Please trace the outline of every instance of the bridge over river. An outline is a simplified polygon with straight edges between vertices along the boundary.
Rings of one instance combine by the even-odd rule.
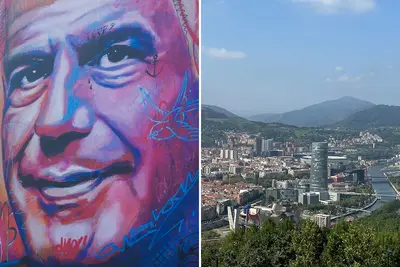
[[[370,181],[370,182],[379,183],[388,183],[388,179],[387,178],[383,176],[384,177],[380,176],[368,176],[369,179],[366,179]]]
[[[356,214],[352,214],[344,217],[346,219],[353,219],[355,215],[358,217],[368,215],[373,211],[380,208],[384,204],[392,201],[400,197],[395,191],[387,178],[386,178],[384,173],[391,172],[384,169],[386,167],[383,165],[376,165],[369,167],[366,171],[366,177],[370,182],[375,192],[373,195],[377,196],[377,200],[374,204],[369,207],[365,209],[348,209],[351,211],[360,211]],[[360,193],[348,192],[343,192],[350,194],[358,194]]]

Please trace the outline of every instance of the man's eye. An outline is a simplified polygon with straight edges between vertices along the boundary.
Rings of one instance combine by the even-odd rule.
[[[46,75],[46,73],[41,73],[40,70],[34,69],[29,69],[24,77],[22,81],[24,83],[31,83],[38,80],[39,79]]]
[[[99,65],[101,67],[106,68],[115,66],[129,59],[144,59],[143,54],[136,49],[126,45],[114,45],[105,51],[104,55],[100,58]]]
[[[34,87],[38,81],[39,82],[42,79],[46,78],[49,74],[48,70],[43,66],[39,67],[40,66],[35,66],[33,67],[29,67],[21,71],[15,75],[12,79],[11,84],[12,88],[16,88],[27,89]]]

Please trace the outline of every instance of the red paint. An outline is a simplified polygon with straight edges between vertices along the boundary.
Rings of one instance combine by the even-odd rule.
[[[65,238],[61,237],[61,239],[60,244],[59,244],[55,247],[56,251],[61,253],[65,256],[70,255],[74,255],[78,253],[81,248],[86,246],[88,236],[86,235],[77,239],[69,238]]]

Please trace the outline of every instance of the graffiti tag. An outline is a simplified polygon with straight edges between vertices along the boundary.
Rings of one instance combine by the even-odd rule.
[[[56,245],[55,250],[65,256],[70,255],[74,255],[79,252],[79,251],[81,247],[85,247],[87,242],[88,236],[86,235],[79,238],[74,239],[72,238],[65,238],[61,237],[60,244]]]
[[[91,40],[99,37],[105,34],[106,32],[111,30],[115,25],[115,23],[110,23],[112,24],[108,24],[96,29],[89,33],[87,33],[87,40]]]

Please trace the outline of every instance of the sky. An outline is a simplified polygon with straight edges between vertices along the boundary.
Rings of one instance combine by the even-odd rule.
[[[202,58],[201,64],[202,94],[202,103],[220,106],[240,115],[286,112],[324,101],[336,99],[345,96],[351,96],[378,104],[400,105],[400,17],[398,13],[400,6],[400,0],[206,0],[202,0],[201,40]]]

